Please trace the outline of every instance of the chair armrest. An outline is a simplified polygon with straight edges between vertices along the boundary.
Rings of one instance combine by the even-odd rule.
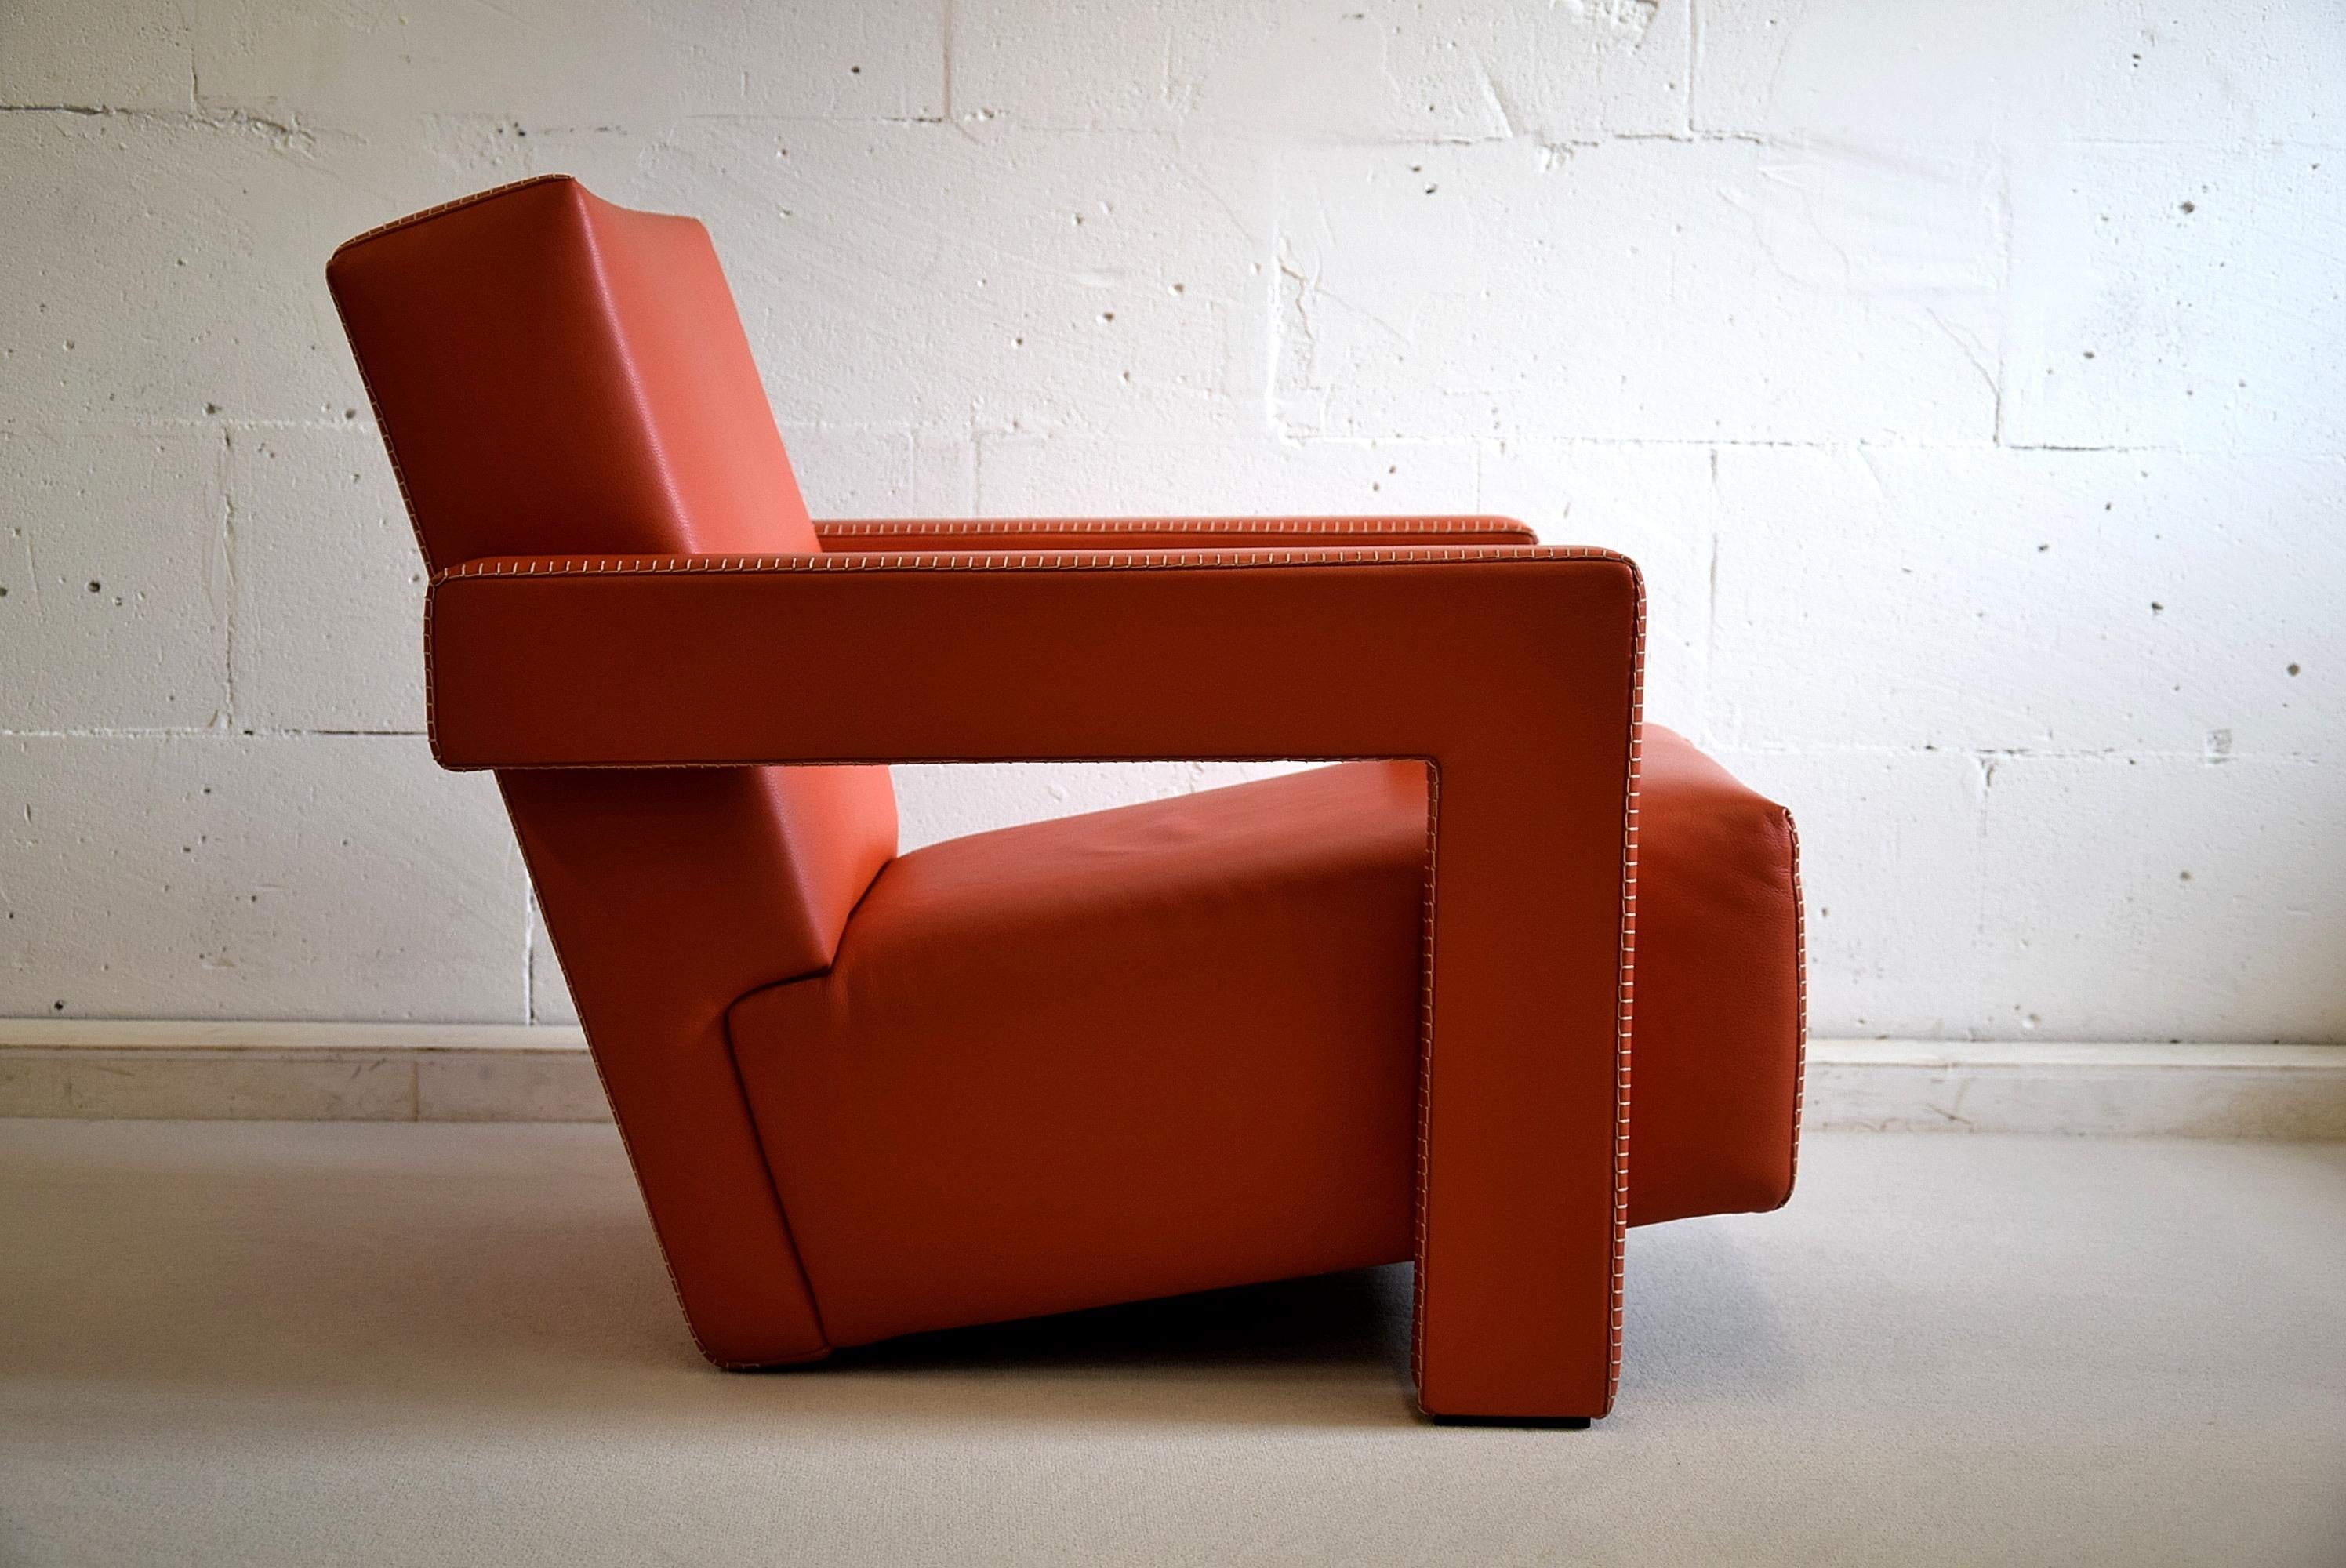
[[[977,552],[1052,550],[1126,551],[1424,545],[1534,545],[1537,537],[1528,525],[1504,517],[1471,516],[1452,518],[1370,517],[834,521],[816,523],[816,533],[826,553]]]
[[[1576,712],[1625,697],[1640,591],[1633,565],[1606,551],[1538,546],[1302,551],[499,558],[459,565],[435,578],[427,602],[427,692],[434,755],[449,769],[912,761],[1420,757],[1450,766],[1490,750],[1554,751],[1554,737],[1506,737],[1534,691]],[[1593,690],[1601,670],[1624,689]]]
[[[468,563],[434,581],[426,616],[434,751],[451,768],[552,768],[949,760],[1417,758],[1431,765],[1425,1045],[1422,1060],[1418,1349],[1420,1404],[1443,1416],[1583,1417],[1608,1410],[1617,1368],[1619,1268],[1626,1209],[1627,1046],[1642,591],[1634,565],[1604,551],[1517,546],[1180,553],[513,559]]]

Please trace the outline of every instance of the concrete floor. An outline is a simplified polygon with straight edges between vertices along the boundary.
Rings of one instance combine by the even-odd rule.
[[[1863,1135],[1811,1139],[1794,1206],[1775,1216],[1685,1223],[1632,1235],[1627,1373],[1618,1413],[1586,1432],[1430,1428],[1413,1420],[1404,1393],[1406,1270],[1349,1276],[928,1339],[804,1373],[724,1376],[699,1363],[685,1335],[615,1139],[607,1127],[0,1122],[0,1563],[2346,1563],[2346,1146]]]

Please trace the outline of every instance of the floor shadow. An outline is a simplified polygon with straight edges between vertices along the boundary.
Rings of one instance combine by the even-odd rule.
[[[1403,1266],[1250,1286],[1006,1323],[926,1333],[845,1350],[813,1367],[780,1369],[772,1380],[790,1389],[793,1409],[831,1421],[939,1421],[954,1424],[1208,1425],[1406,1429],[1418,1424],[1408,1372],[1411,1270]]]
[[[1405,1380],[1409,1368],[1411,1269],[1405,1265],[1249,1286],[1005,1323],[915,1335],[836,1354],[831,1365],[853,1370],[935,1370],[982,1368],[1044,1369],[1347,1367],[1381,1370]]]

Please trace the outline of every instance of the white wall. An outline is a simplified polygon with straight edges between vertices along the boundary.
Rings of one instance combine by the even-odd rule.
[[[1653,583],[1652,716],[1692,732],[1800,812],[1810,855],[1816,1024],[1826,1034],[2346,1039],[2346,9],[2236,0],[1525,0],[1110,3],[460,0],[0,0],[0,1013],[513,1020],[565,1011],[490,785],[432,770],[418,729],[417,562],[320,273],[338,239],[405,210],[533,171],[573,170],[614,199],[703,215],[727,260],[810,497],[828,515],[1326,511],[1513,512],[1548,537],[1630,549]],[[904,773],[913,839],[1196,784],[1197,769]]]

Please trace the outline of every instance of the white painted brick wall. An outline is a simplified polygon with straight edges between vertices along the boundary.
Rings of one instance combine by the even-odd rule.
[[[1800,812],[1809,856],[1817,1028],[1829,1034],[2344,1040],[2346,556],[2346,14],[2334,5],[2063,0],[1191,0],[1145,7],[994,0],[752,5],[746,0],[415,0],[388,7],[249,0],[0,0],[0,1013],[510,1020],[568,1016],[490,786],[432,770],[417,731],[419,563],[321,279],[334,243],[390,216],[528,172],[570,169],[615,199],[702,215],[724,252],[810,499],[827,515],[1491,510],[1638,556],[1653,590],[1651,707]],[[1255,770],[1175,766],[901,771],[909,841],[1210,784]]]

